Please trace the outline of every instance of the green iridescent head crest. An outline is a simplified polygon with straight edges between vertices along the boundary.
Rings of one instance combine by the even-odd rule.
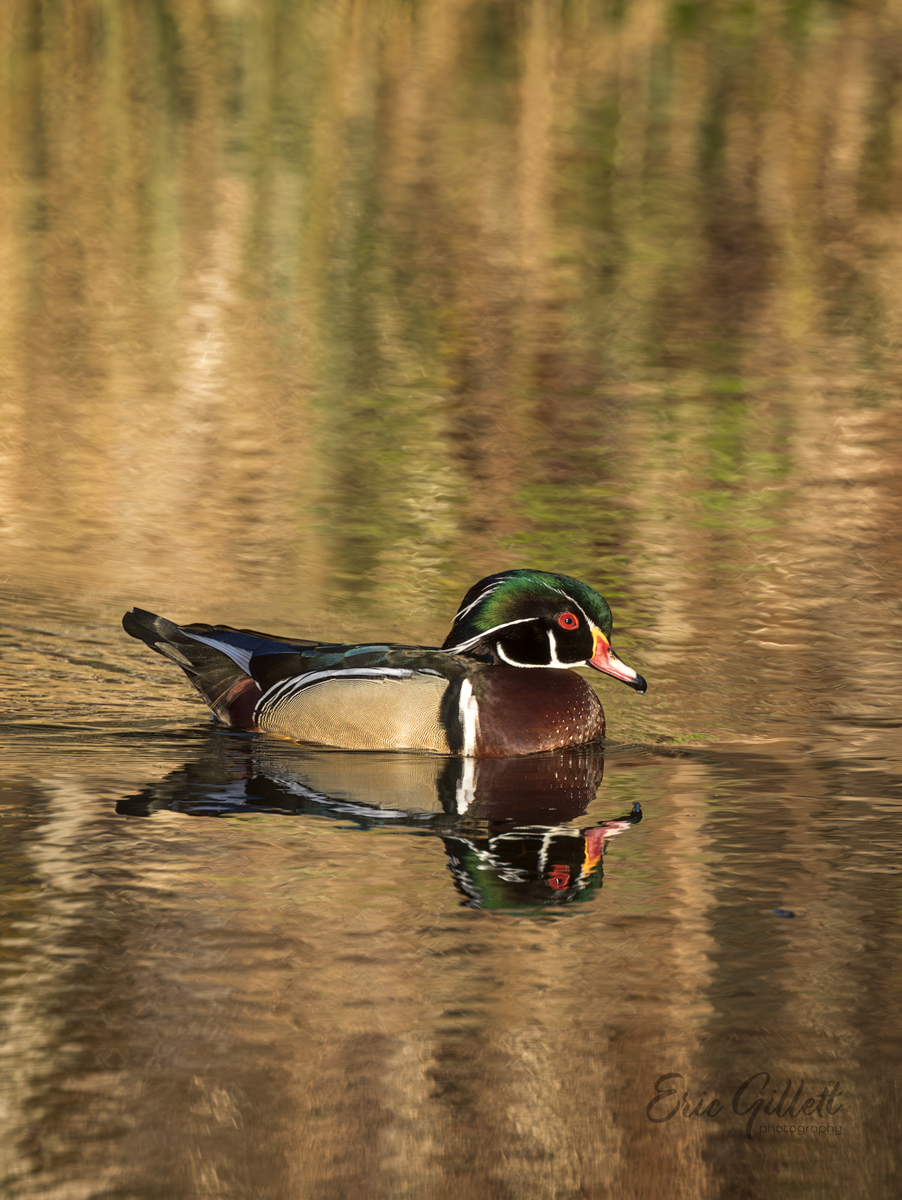
[[[462,647],[494,629],[520,621],[527,620],[545,612],[549,615],[574,606],[581,611],[589,623],[598,627],[609,640],[612,628],[612,614],[607,602],[599,593],[578,579],[569,576],[526,568],[510,570],[486,577],[473,586],[465,596],[444,645],[447,650]]]

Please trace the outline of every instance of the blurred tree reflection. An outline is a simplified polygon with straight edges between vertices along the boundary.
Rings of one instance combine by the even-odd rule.
[[[3,104],[0,236],[8,296],[0,321],[6,466],[0,495],[10,555],[41,545],[48,561],[96,579],[158,579],[160,562],[190,590],[212,576],[228,594],[253,585],[280,612],[302,588],[308,612],[347,600],[353,620],[422,622],[422,636],[441,634],[423,614],[452,604],[477,575],[528,560],[602,580],[631,621],[643,612],[640,558],[661,566],[679,544],[682,572],[788,520],[775,498],[839,409],[881,406],[897,387],[902,11],[889,5],[632,3],[452,0],[288,4],[270,0],[162,0],[138,6],[119,0],[8,0],[0,17]],[[896,511],[894,489],[878,502]]]

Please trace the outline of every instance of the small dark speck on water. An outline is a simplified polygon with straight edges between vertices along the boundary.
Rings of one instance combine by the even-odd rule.
[[[782,918],[795,918],[795,913],[789,910],[779,908],[771,910],[772,914]]]

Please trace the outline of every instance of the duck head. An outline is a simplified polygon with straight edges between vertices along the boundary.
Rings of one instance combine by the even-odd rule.
[[[647,688],[643,677],[617,657],[611,648],[612,614],[606,600],[592,588],[570,576],[525,569],[515,569],[488,576],[473,586],[463,600],[442,649],[519,668],[569,668],[587,665],[624,682],[642,694]]]

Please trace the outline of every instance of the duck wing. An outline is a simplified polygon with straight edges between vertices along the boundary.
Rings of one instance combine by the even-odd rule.
[[[464,677],[473,661],[434,648],[387,643],[345,644],[289,639],[228,626],[195,623],[179,626],[167,618],[136,608],[123,617],[124,630],[179,666],[219,720],[228,725],[251,728],[255,726],[254,711],[262,696],[261,712],[315,686],[336,683],[395,681],[437,677],[446,683]]]

